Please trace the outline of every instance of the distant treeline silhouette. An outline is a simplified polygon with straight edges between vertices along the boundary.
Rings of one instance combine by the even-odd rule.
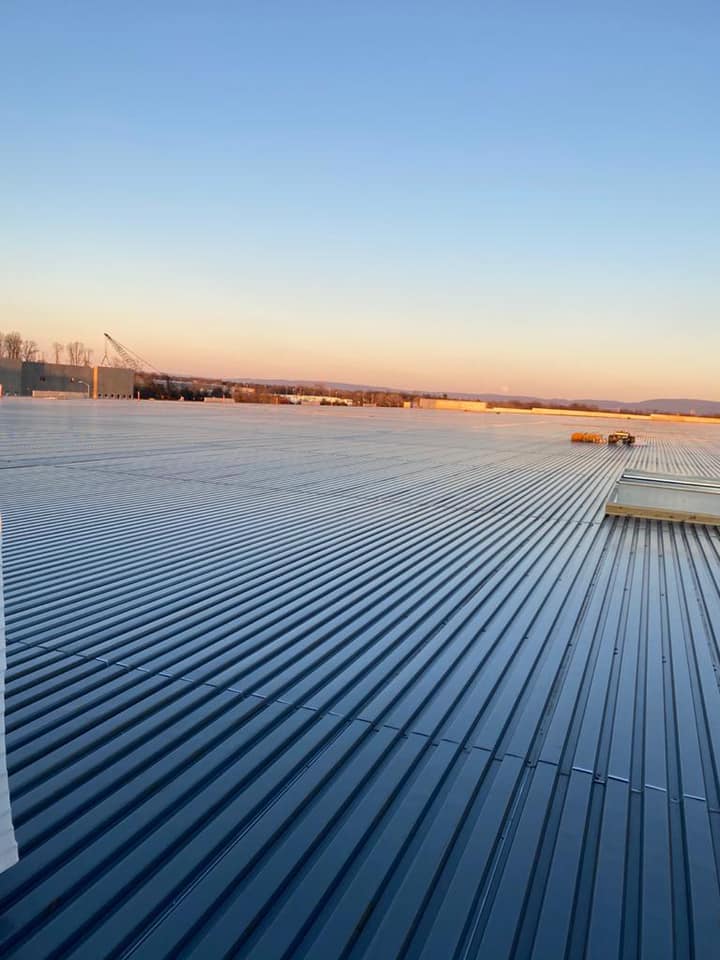
[[[28,362],[46,362],[45,353],[40,351],[35,340],[24,338],[20,332],[16,331],[6,333],[0,332],[0,359],[18,360]],[[65,363],[78,366],[89,366],[91,363],[93,351],[85,346],[82,341],[75,340],[65,344],[58,342],[52,343],[52,363]]]

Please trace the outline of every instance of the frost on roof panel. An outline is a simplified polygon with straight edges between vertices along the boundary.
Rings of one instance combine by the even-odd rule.
[[[720,525],[720,480],[694,476],[676,475],[633,470],[624,472],[618,481],[606,505],[606,514],[683,522]]]
[[[2,560],[0,551],[0,872],[17,863],[18,856],[11,815],[5,745],[4,704],[5,696],[5,670],[6,666],[4,610],[2,579]],[[0,539],[2,529],[0,520]]]

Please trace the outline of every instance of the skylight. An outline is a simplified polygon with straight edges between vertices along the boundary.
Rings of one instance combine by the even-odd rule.
[[[627,470],[621,475],[606,505],[606,514],[683,522],[720,525],[720,479],[658,473],[633,470]]]

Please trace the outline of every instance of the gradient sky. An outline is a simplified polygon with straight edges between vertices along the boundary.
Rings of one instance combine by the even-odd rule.
[[[82,339],[101,357],[105,329],[162,369],[209,375],[340,380],[427,389],[629,399],[675,395],[717,399],[720,346],[720,5],[713,3],[446,2],[269,2],[102,2],[7,0],[0,7],[0,330],[18,329],[48,350],[52,340]]]

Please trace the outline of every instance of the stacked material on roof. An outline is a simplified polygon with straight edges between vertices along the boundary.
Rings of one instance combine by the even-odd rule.
[[[631,470],[623,473],[617,483],[606,506],[606,514],[674,521],[720,525],[720,480],[700,477]]]
[[[17,863],[18,855],[11,815],[6,759],[4,719],[5,670],[6,666],[3,592],[2,587],[2,563],[0,555],[0,872]]]

